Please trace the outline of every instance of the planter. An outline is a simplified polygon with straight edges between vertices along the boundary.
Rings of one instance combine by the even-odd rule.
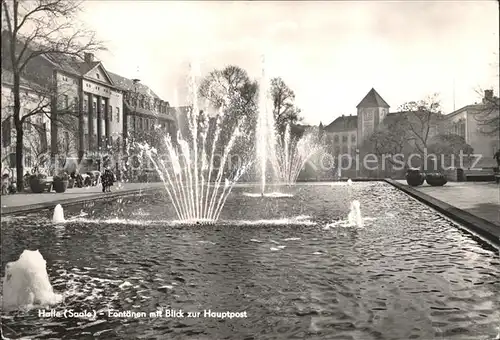
[[[425,174],[424,174],[418,169],[409,169],[406,173],[406,180],[408,185],[413,186],[418,186],[423,184],[425,180]]]
[[[53,181],[53,187],[57,194],[58,193],[64,193],[66,190],[68,186],[69,182],[68,180],[57,180],[57,179]]]
[[[29,182],[29,184],[30,188],[33,193],[43,193],[46,187],[46,183],[47,183],[46,179],[32,178],[31,178]]]
[[[73,188],[75,184],[75,180],[74,178],[70,178],[68,182],[68,187],[66,188]]]
[[[429,185],[434,186],[442,186],[446,184],[447,183],[447,179],[445,175],[440,173],[430,173],[432,174],[427,174],[426,179],[426,181]]]

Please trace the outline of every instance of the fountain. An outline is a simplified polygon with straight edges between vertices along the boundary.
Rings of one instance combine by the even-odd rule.
[[[352,226],[363,227],[364,223],[363,224],[363,219],[361,213],[360,207],[360,203],[358,200],[354,200],[353,202],[352,200],[350,207],[350,211],[348,215],[348,222],[350,226]]]
[[[5,273],[3,284],[3,299],[2,303],[4,311],[26,308],[31,308],[35,305],[43,306],[57,304],[63,300],[62,295],[55,294],[49,280],[48,274],[46,270],[46,261],[38,250],[34,251],[24,250],[17,261],[7,263]]]
[[[223,120],[230,98],[226,98],[215,117],[210,117],[204,112],[199,110],[196,79],[197,70],[191,66],[191,75],[189,83],[192,104],[187,113],[187,119],[189,134],[186,139],[179,130],[175,141],[169,134],[164,137],[167,161],[163,159],[156,149],[148,146],[147,144],[138,146],[148,156],[164,184],[167,194],[172,202],[179,221],[186,223],[212,223],[217,221],[228,196],[231,192],[233,186],[247,170],[250,164],[244,164],[229,176],[226,176],[224,172],[227,160],[239,134],[240,120],[223,149],[223,154],[217,169],[214,165]]]
[[[274,172],[280,181],[290,186],[295,183],[303,167],[310,157],[322,148],[314,141],[313,135],[309,133],[301,138],[293,138],[290,124],[286,125],[284,136],[279,136],[276,130],[274,113],[270,105],[271,102],[270,97],[269,80],[266,76],[265,57],[262,55],[262,75],[260,83],[260,89],[258,113],[258,120],[256,132],[257,148],[257,157],[260,168],[260,196],[265,196],[265,191],[267,176],[267,166],[270,161]]]
[[[64,213],[62,206],[59,204],[58,203],[54,209],[52,222],[56,224],[63,223],[65,222]]]
[[[276,153],[277,157],[273,163],[273,167],[282,182],[288,185],[292,185],[296,183],[299,174],[306,162],[317,152],[321,149],[320,145],[313,140],[314,136],[310,133],[306,134],[301,138],[293,138],[291,134],[291,127],[289,123],[286,127],[284,135],[282,139],[278,137],[278,142],[276,148]]]
[[[260,83],[259,95],[258,118],[256,133],[256,144],[257,142],[256,154],[260,170],[261,181],[260,182],[260,190],[261,196],[264,196],[266,183],[268,159],[275,155],[275,149],[276,137],[273,111],[269,106],[270,102],[269,97],[269,81],[266,76],[265,57],[262,55],[262,75]],[[271,163],[275,163],[273,159]]]

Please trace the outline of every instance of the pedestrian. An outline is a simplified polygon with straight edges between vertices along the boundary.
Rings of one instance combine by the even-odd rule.
[[[107,172],[107,168],[104,173],[103,175],[102,173],[101,180],[102,188],[102,192],[107,192],[108,178],[107,180],[108,175]]]
[[[8,173],[6,173],[2,175],[1,193],[3,195],[5,195],[9,193],[10,181],[10,177]]]
[[[114,180],[114,175],[110,169],[108,168],[106,168],[103,175],[102,176],[102,181],[103,192],[111,192],[111,189],[110,189],[113,184]]]
[[[496,160],[497,164],[497,168],[500,168],[500,149],[495,153],[496,154],[492,157]]]
[[[111,185],[112,187],[115,181],[115,176],[111,169],[109,167],[106,169],[107,175],[107,191],[110,192],[111,192]]]

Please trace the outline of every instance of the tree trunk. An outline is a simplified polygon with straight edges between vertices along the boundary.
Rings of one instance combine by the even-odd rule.
[[[24,190],[23,175],[24,170],[23,165],[23,134],[22,125],[16,125],[16,175],[17,181],[16,179],[17,190],[20,192]]]
[[[20,92],[20,76],[18,72],[13,72],[13,86],[14,108],[14,112],[13,114],[16,133],[16,182],[17,190],[20,192],[24,190],[23,175],[24,170],[23,165],[23,130],[21,113]]]

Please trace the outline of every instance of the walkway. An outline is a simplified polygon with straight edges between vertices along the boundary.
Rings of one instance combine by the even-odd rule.
[[[36,194],[32,193],[19,193],[11,195],[5,195],[1,197],[1,214],[14,213],[18,213],[36,209],[52,207],[58,204],[69,203],[73,204],[79,202],[104,198],[108,198],[137,193],[143,190],[154,190],[159,188],[163,188],[163,183],[115,183],[111,193],[103,193],[101,186],[92,187],[67,189],[65,193],[57,193],[53,192]]]
[[[500,228],[500,185],[493,182],[449,182],[442,187],[433,187],[426,184],[413,188],[430,196],[476,216],[482,218],[499,226]],[[407,185],[406,180],[399,180],[400,183]]]

